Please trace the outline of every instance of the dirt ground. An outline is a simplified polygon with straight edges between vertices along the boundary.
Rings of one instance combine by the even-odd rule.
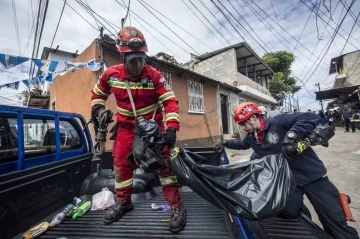
[[[357,230],[360,235],[360,132],[358,129],[355,134],[350,132],[345,133],[343,128],[336,128],[336,134],[330,141],[330,145],[328,148],[320,146],[313,147],[314,149],[327,168],[329,179],[336,185],[340,192],[347,194],[351,197],[352,202],[350,205],[353,216],[358,222],[348,222],[349,225],[357,229]],[[240,162],[249,160],[252,150],[234,150],[226,149],[228,157],[230,162]],[[314,221],[320,226],[321,225],[311,204],[305,196],[304,202],[310,210]]]

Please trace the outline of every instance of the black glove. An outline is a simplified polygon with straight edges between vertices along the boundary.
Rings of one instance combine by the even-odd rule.
[[[105,109],[105,106],[101,105],[96,105],[98,106],[94,106],[92,109],[91,114],[91,119],[93,124],[98,127],[99,124],[98,115],[100,111],[100,110]]]
[[[165,144],[166,144],[171,148],[175,145],[176,139],[176,130],[172,128],[168,128],[166,129],[165,138]]]
[[[222,141],[222,142],[218,144],[215,146],[216,150],[216,151],[220,153],[225,147],[228,147],[227,142],[229,141]]]
[[[283,155],[286,159],[290,160],[297,155],[298,155],[297,144],[300,139],[300,136],[293,131],[289,131],[286,135],[284,140],[283,141],[281,150]]]

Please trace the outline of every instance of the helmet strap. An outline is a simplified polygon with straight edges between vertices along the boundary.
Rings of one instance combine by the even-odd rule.
[[[246,122],[249,124],[253,127],[254,133],[255,138],[257,143],[261,144],[261,143],[258,137],[258,134],[260,130],[259,124],[259,120],[260,119],[256,118],[256,122],[255,123],[251,123],[250,120],[250,119]]]

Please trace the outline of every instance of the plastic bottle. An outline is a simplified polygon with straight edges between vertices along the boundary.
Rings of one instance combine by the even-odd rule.
[[[160,210],[171,210],[171,207],[168,205],[158,205],[154,203],[151,204],[152,209],[157,211]]]
[[[50,227],[53,227],[59,224],[63,221],[65,217],[74,206],[73,204],[68,204],[63,210],[63,211],[59,213],[54,216],[50,223]]]
[[[75,219],[82,216],[88,211],[90,210],[91,206],[92,203],[90,201],[86,201],[82,204],[81,204],[74,214],[73,216],[72,214],[72,219]]]
[[[229,164],[229,162],[225,149],[223,148],[220,153],[220,157],[221,161],[220,165],[225,165]]]

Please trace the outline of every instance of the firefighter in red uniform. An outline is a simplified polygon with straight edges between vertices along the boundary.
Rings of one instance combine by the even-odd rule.
[[[174,146],[176,139],[176,133],[179,129],[179,109],[177,101],[173,92],[164,77],[154,68],[145,64],[147,48],[146,42],[142,33],[134,27],[124,27],[119,33],[116,45],[124,64],[117,65],[110,67],[104,71],[92,92],[92,119],[96,127],[98,123],[97,116],[100,111],[105,108],[105,102],[110,94],[113,93],[117,103],[117,109],[116,118],[119,126],[113,147],[113,151],[115,178],[115,190],[118,201],[115,206],[108,211],[104,217],[104,222],[108,224],[118,220],[126,213],[134,208],[131,199],[131,195],[133,180],[133,167],[128,163],[126,159],[128,155],[132,150],[131,146],[134,138],[134,129],[135,119],[127,89],[125,80],[128,79],[136,110],[137,116],[142,116],[147,120],[151,119],[156,110],[155,120],[158,125],[160,130],[164,130],[163,117],[161,108],[157,107],[158,103],[163,104],[165,111],[165,120],[167,127],[165,135],[166,144],[163,150],[163,156],[168,161],[170,157],[170,148]],[[179,232],[184,228],[186,221],[186,212],[180,195],[176,177],[167,168],[161,170],[158,176],[162,185],[163,195],[172,208],[172,211],[169,228],[170,232]]]

